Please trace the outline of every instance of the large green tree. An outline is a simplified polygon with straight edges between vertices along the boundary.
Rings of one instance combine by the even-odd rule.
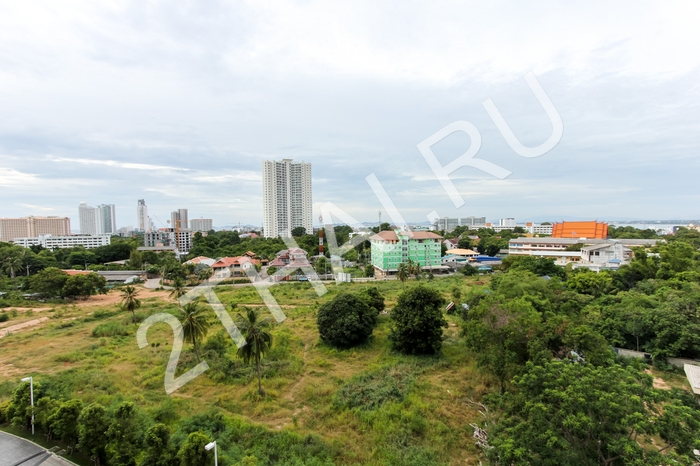
[[[106,279],[96,273],[92,273],[88,274],[82,274],[69,276],[65,283],[61,293],[63,297],[71,299],[80,298],[85,299],[99,292],[104,293],[106,292]]]
[[[52,432],[63,442],[73,448],[78,441],[79,434],[78,427],[78,419],[83,408],[82,402],[78,399],[72,399],[61,403],[56,411],[53,412],[49,419]]]
[[[318,328],[321,339],[329,345],[345,348],[352,347],[365,341],[370,337],[377,322],[378,310],[369,304],[369,296],[363,298],[349,293],[341,293],[319,307],[317,321]]]
[[[521,297],[504,302],[496,299],[488,299],[483,301],[476,307],[470,310],[463,329],[467,346],[473,353],[479,366],[486,368],[497,377],[503,394],[506,383],[530,357],[530,344],[532,335],[539,333],[541,325],[540,315],[528,301]]]
[[[175,463],[175,453],[170,444],[170,430],[164,423],[157,423],[152,426],[146,431],[144,439],[144,455],[140,466],[169,466]]]
[[[631,465],[692,464],[691,448],[698,443],[697,435],[698,417],[692,408],[684,409],[676,402],[657,409],[655,404],[659,399],[659,394],[652,390],[652,378],[632,368],[624,368],[618,365],[600,366],[553,361],[540,367],[528,362],[526,374],[514,380],[516,390],[505,396],[505,416],[490,429],[491,456],[501,464],[518,465]],[[658,434],[669,444],[655,448],[648,436]],[[675,457],[663,458],[661,452],[669,453],[674,448]]]
[[[390,315],[392,325],[389,337],[393,349],[406,354],[433,354],[441,351],[442,343],[443,327],[447,327],[447,322],[443,314],[442,307],[444,301],[440,293],[433,289],[423,286],[418,286],[409,289],[400,294],[396,305]]]
[[[124,401],[117,406],[113,414],[112,419],[106,434],[109,441],[108,447],[109,461],[110,466],[136,466],[136,459],[139,453],[142,441],[142,432],[138,421],[136,409],[134,403],[129,401]]]
[[[29,282],[31,290],[42,295],[47,298],[53,298],[61,296],[64,287],[70,275],[57,268],[51,267],[43,270],[37,274],[30,277]]]
[[[96,465],[106,464],[106,447],[108,442],[107,431],[109,427],[109,418],[106,409],[101,405],[97,403],[92,403],[82,410],[77,422],[78,426],[79,440],[78,449],[85,454],[94,458]]]
[[[211,442],[211,438],[201,432],[192,432],[187,438],[179,450],[177,455],[180,461],[180,466],[209,466],[213,461],[212,454],[213,452],[206,451],[204,447]]]

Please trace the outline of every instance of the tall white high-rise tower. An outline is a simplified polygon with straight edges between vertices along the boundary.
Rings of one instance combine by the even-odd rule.
[[[98,234],[113,234],[117,232],[116,217],[116,212],[114,204],[105,204],[97,206],[98,224]]]
[[[94,235],[98,234],[98,229],[99,215],[97,209],[83,202],[79,204],[79,213],[80,233],[83,234]]]
[[[96,235],[116,233],[117,229],[116,224],[116,213],[114,204],[103,204],[96,207],[89,206],[82,201],[79,206],[80,234]]]
[[[150,231],[151,229],[150,220],[148,216],[148,209],[144,199],[139,199],[137,205],[137,216],[138,230],[143,231]]]
[[[308,234],[313,234],[311,163],[295,162],[290,159],[284,159],[280,161],[263,161],[263,235],[268,238],[283,237],[290,237],[293,229],[297,227],[304,227]]]

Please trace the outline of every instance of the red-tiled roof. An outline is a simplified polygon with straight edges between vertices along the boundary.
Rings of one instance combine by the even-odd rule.
[[[252,259],[246,256],[238,256],[236,257],[225,257],[220,259],[210,267],[217,268],[230,267],[236,265],[241,265],[245,262],[250,262],[254,264],[260,264],[260,260]]]
[[[442,239],[443,237],[435,233],[431,232],[413,232],[412,235],[412,239]]]
[[[286,265],[279,257],[277,258],[276,258],[268,264],[270,265],[268,266],[283,267]]]
[[[210,258],[205,256],[198,256],[186,262],[189,263],[198,264],[204,260],[209,261],[214,260]]]
[[[398,237],[394,231],[386,230],[387,231],[382,231],[374,235],[373,235],[369,238],[370,240],[391,241],[398,241]]]

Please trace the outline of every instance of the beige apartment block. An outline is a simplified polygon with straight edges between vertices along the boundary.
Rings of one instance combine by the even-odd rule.
[[[0,218],[0,241],[5,242],[9,242],[16,238],[37,237],[41,235],[66,236],[71,235],[70,220],[68,217],[38,217],[30,216],[21,218]]]

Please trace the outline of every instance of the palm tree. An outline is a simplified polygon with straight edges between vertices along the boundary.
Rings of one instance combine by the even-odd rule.
[[[421,266],[419,262],[416,262],[413,266],[411,272],[415,277],[418,281],[422,276],[422,270]]]
[[[272,345],[272,336],[267,330],[273,325],[269,317],[260,319],[260,310],[246,308],[246,316],[238,313],[237,325],[246,341],[246,345],[238,349],[237,356],[243,359],[247,365],[252,359],[256,365],[258,380],[258,391],[260,395],[264,395],[261,384],[261,376],[260,361],[263,356],[268,352]]]
[[[23,260],[22,255],[18,254],[13,254],[6,257],[3,262],[3,266],[4,270],[8,272],[11,278],[14,279],[16,271],[21,271],[23,268]]]
[[[200,356],[198,350],[198,344],[203,340],[207,333],[210,325],[205,314],[205,308],[201,307],[197,302],[191,302],[180,308],[183,315],[181,321],[183,329],[183,335],[185,342],[192,344],[198,361],[200,361]]]
[[[135,310],[141,307],[141,301],[137,298],[138,294],[138,290],[134,286],[128,285],[123,289],[121,297],[121,303],[123,309],[132,313],[132,319],[135,324],[136,321],[135,314]]]
[[[401,281],[403,286],[405,287],[405,281],[408,279],[409,275],[409,269],[408,264],[407,264],[403,262],[399,264],[397,272],[397,278]]]
[[[173,298],[178,301],[180,297],[187,293],[184,282],[180,277],[174,279],[172,287],[172,290],[169,295],[170,298]]]

